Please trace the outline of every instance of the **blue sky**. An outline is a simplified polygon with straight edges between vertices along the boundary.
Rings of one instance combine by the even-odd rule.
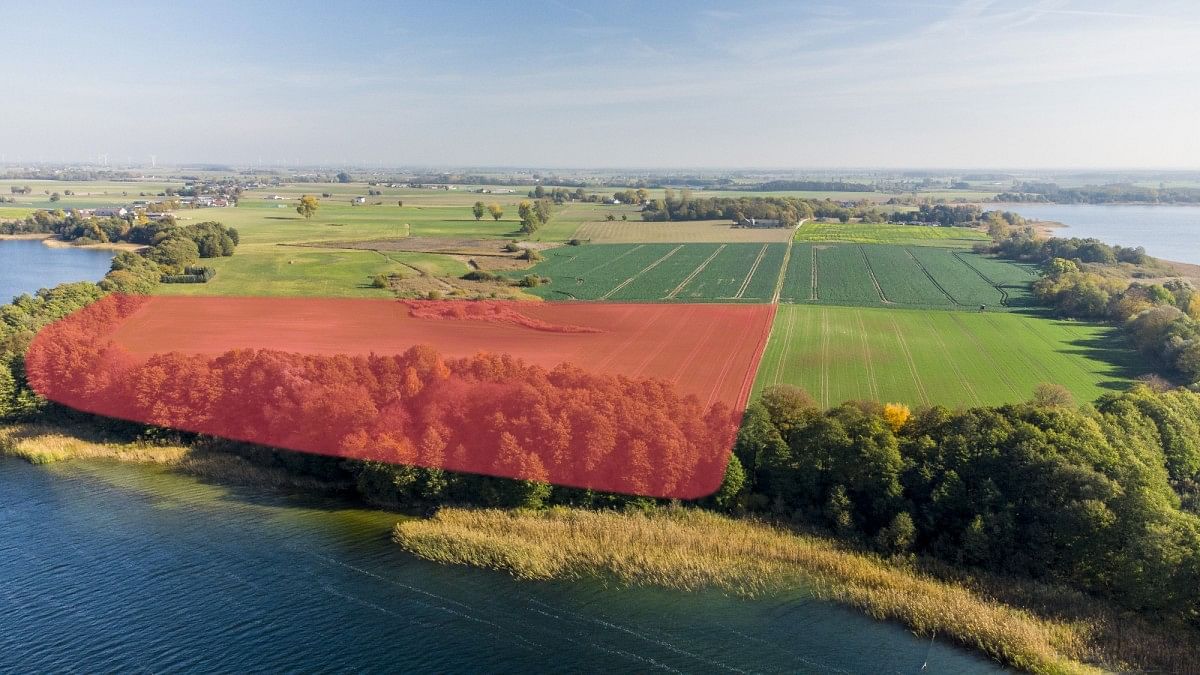
[[[586,2],[308,3],[208,2],[178,10],[164,3],[18,4],[3,9],[0,152],[8,162],[94,159],[189,162],[576,167],[1200,167],[1200,2],[1029,2]]]

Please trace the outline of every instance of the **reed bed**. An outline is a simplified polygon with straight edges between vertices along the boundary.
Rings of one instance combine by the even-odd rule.
[[[901,622],[919,635],[947,637],[1009,666],[1038,673],[1079,673],[1102,672],[1088,660],[1095,652],[1088,643],[1095,631],[1086,622],[1049,620],[958,585],[942,581],[873,556],[846,550],[822,538],[796,534],[762,523],[732,519],[700,510],[680,508],[642,513],[557,509],[541,512],[447,509],[428,519],[397,523],[392,538],[411,554],[442,563],[473,565],[507,571],[518,578],[534,580],[596,578],[632,585],[652,585],[688,591],[708,587],[745,597],[784,593],[801,593],[855,607],[877,619]]]
[[[74,460],[108,460],[164,466],[181,473],[212,481],[266,488],[338,493],[352,488],[349,482],[334,482],[290,472],[280,467],[258,465],[234,454],[201,450],[181,445],[157,445],[134,442],[114,442],[83,428],[42,423],[0,426],[0,455],[21,458],[35,465]]]

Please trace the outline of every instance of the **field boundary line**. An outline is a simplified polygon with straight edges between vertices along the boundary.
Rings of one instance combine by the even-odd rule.
[[[965,306],[954,297],[947,289],[943,287],[916,256],[909,247],[904,247],[904,251],[916,264],[923,273],[952,304],[959,306]]]
[[[682,280],[680,284],[667,294],[663,299],[674,299],[683,289],[690,282],[701,273],[718,254],[727,247],[727,244],[722,244],[694,270]]]
[[[749,284],[765,256],[768,248],[768,244],[763,244],[761,249],[749,272],[743,281],[738,291],[733,297],[735,299],[741,299]]]
[[[780,348],[771,384],[776,385],[780,383],[780,379],[783,372],[784,365],[791,348],[791,341],[796,318],[796,311],[790,311],[787,323],[783,331],[783,343]]]
[[[954,257],[973,271],[984,280],[998,290],[1001,295],[1001,306],[1009,306],[1009,297],[1007,292],[1002,285],[994,281],[987,276],[980,270],[968,261],[958,252],[953,252]]]
[[[810,247],[811,253],[811,264],[810,301],[818,301],[818,263],[817,248],[815,245]]]
[[[626,279],[603,295],[598,298],[600,300],[606,300],[647,272],[651,270],[672,256],[685,246],[680,244],[663,256],[648,265],[648,266]]]
[[[888,317],[892,326],[903,355],[909,368],[923,405],[930,405],[930,400],[910,350],[901,330],[893,317]]]
[[[761,329],[763,333],[759,336],[753,358],[754,367],[748,371],[739,390],[739,400],[744,399],[743,412],[747,408],[755,386],[766,359],[766,353],[770,339],[774,331],[775,320],[778,315],[778,305],[766,305],[768,316]]]
[[[793,249],[793,240],[790,238],[786,245],[784,256],[771,300],[771,304],[779,304],[787,273]]]
[[[872,283],[878,294],[883,304],[895,304],[886,297],[869,261],[865,248],[859,244],[857,247],[863,259],[867,271]]]
[[[870,348],[864,323],[861,314],[861,310],[855,309],[854,314],[858,324],[860,332],[860,339],[864,356],[864,362],[866,367],[868,383],[868,388],[874,400],[879,401],[881,398],[878,383],[874,371],[873,357]]]

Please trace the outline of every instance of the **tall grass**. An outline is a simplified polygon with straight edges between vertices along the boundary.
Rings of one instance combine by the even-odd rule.
[[[694,509],[674,509],[644,513],[555,509],[543,512],[447,509],[430,519],[406,521],[395,525],[393,539],[412,554],[440,563],[465,564],[504,570],[522,579],[609,579],[628,584],[652,585],[684,590],[710,587],[743,596],[802,592],[855,607],[878,619],[899,621],[919,634],[948,637],[1012,667],[1040,673],[1083,673],[1100,671],[1090,663],[1098,653],[1091,641],[1099,634],[1088,622],[1049,619],[998,601],[965,585],[947,582],[872,556],[847,550],[819,537],[795,534],[762,523],[737,520]]]
[[[84,426],[32,423],[0,426],[0,455],[20,458],[36,465],[73,460],[111,460],[165,466],[182,473],[214,481],[269,488],[283,488],[310,491],[336,492],[348,489],[349,485],[293,473],[279,467],[258,465],[234,454],[205,451],[181,445],[157,445],[135,442],[113,441]]]
[[[112,442],[89,434],[81,429],[69,429],[57,426],[40,424],[21,424],[9,426],[0,426],[0,454],[20,458],[35,464],[44,464],[75,459],[112,459],[142,463],[179,464],[191,450],[181,446],[160,446],[143,444]]]

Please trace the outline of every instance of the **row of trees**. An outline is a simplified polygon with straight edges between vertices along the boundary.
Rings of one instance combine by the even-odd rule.
[[[795,225],[800,219],[813,217],[815,210],[810,200],[778,197],[738,198],[716,197],[694,198],[689,190],[685,190],[677,197],[673,190],[667,189],[663,199],[653,199],[646,204],[641,213],[644,221],[726,220],[736,221],[747,218],[780,220],[789,225]]]
[[[1103,397],[1096,404],[1077,409],[1063,403],[1061,396],[1045,396],[1041,402],[964,410],[932,407],[910,415],[906,409],[869,403],[849,403],[822,411],[802,391],[787,387],[770,389],[747,412],[736,447],[737,469],[745,477],[736,499],[744,507],[819,525],[888,553],[918,552],[957,565],[1063,583],[1115,599],[1132,608],[1165,612],[1200,622],[1200,525],[1195,491],[1200,474],[1200,395],[1184,391],[1156,393],[1144,387]]]
[[[867,200],[845,204],[826,199],[811,199],[792,197],[713,197],[695,198],[688,189],[677,195],[668,189],[663,199],[647,200],[642,211],[642,218],[646,221],[739,219],[748,218],[781,220],[790,225],[809,218],[834,219],[845,222],[855,219],[869,223],[900,222],[935,224],[944,226],[977,224],[987,215],[976,205],[921,204],[917,211],[897,211],[889,214]]]
[[[1027,182],[1016,185],[1012,190],[1001,193],[994,198],[998,202],[1042,202],[1082,204],[1096,204],[1129,202],[1148,203],[1200,203],[1200,188],[1155,188],[1123,183],[1095,186],[1064,188],[1052,183]]]

